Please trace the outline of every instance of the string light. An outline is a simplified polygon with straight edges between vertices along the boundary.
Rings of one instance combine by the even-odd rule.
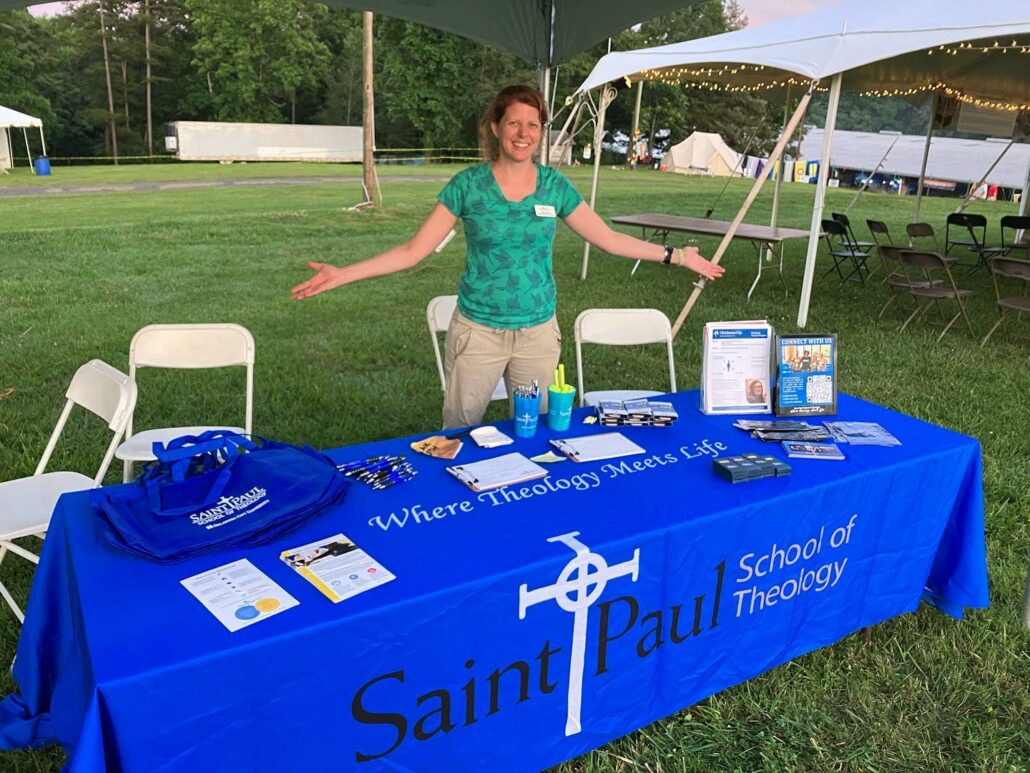
[[[1010,51],[1015,51],[1021,54],[1030,54],[1030,43],[1021,43],[1016,39],[1012,39],[1009,44],[1003,44],[995,40],[992,45],[976,44],[969,42],[961,43],[956,46],[940,45],[935,48],[931,48],[926,51],[926,55],[941,55],[956,56],[964,52],[970,52],[978,54],[997,52],[1005,55]]]

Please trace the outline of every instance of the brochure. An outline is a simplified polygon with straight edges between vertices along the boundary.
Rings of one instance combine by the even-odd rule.
[[[297,601],[246,559],[242,559],[182,580],[181,584],[194,595],[231,633],[298,605]]]
[[[836,444],[794,441],[784,441],[782,445],[784,450],[790,458],[796,458],[840,460],[846,459],[844,455]]]
[[[826,422],[825,425],[837,442],[858,445],[896,446],[902,445],[899,440],[877,423],[869,422]]]
[[[282,552],[280,558],[311,583],[332,602],[336,603],[393,580],[395,576],[341,533],[324,539]]]
[[[701,411],[707,414],[741,414],[770,413],[772,409],[770,384],[772,329],[768,322],[762,321],[712,322],[705,324],[703,343],[701,385]]]
[[[816,335],[787,335],[777,337],[777,376],[776,399],[774,411],[777,416],[809,416],[832,415],[837,412],[837,353],[836,336],[831,334]]]

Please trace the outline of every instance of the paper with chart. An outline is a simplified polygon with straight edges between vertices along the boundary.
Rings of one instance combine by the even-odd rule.
[[[229,631],[233,632],[298,605],[296,600],[246,559],[242,559],[180,581],[182,585],[204,605]]]
[[[572,460],[578,462],[595,461],[645,453],[644,449],[618,432],[607,432],[601,434],[565,439],[556,439],[549,441],[553,446]]]

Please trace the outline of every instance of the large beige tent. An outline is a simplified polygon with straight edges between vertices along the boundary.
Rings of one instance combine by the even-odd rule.
[[[35,128],[39,130],[44,155],[46,154],[45,141],[43,137],[42,121],[38,118],[24,114],[6,107],[0,106],[0,171],[6,171],[12,167],[14,155],[13,140],[10,133],[11,129],[21,128],[25,142],[27,156],[31,156],[29,149],[26,132],[28,128]]]
[[[669,171],[685,174],[697,174],[723,177],[740,175],[740,154],[730,148],[718,133],[694,132],[687,138],[670,149],[666,158],[666,164]]]

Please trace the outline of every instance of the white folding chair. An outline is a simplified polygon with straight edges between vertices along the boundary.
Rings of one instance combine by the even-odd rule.
[[[163,324],[146,326],[136,333],[130,345],[129,364],[129,375],[135,382],[137,370],[143,367],[174,369],[199,369],[244,366],[246,371],[245,419],[243,427],[211,426],[195,426],[152,429],[134,434],[133,423],[131,416],[126,431],[126,441],[116,450],[116,457],[124,462],[123,479],[127,482],[133,478],[133,463],[155,460],[152,449],[154,442],[165,443],[183,435],[193,435],[212,430],[224,430],[250,435],[252,430],[253,394],[253,372],[255,349],[253,337],[247,329],[237,324],[216,323],[212,324]]]
[[[446,379],[438,335],[447,331],[457,303],[457,295],[433,297],[427,307],[427,321],[433,346],[442,391],[446,391]],[[491,401],[508,399],[503,377],[495,387],[491,397]]]
[[[125,430],[136,401],[136,388],[130,377],[100,360],[92,360],[78,369],[66,393],[67,401],[33,476],[0,483],[0,563],[9,551],[37,565],[38,556],[11,541],[20,537],[36,535],[42,538],[48,527],[55,505],[62,494],[96,487],[100,485],[110,466],[117,446]],[[102,418],[114,434],[96,474],[92,479],[80,473],[67,471],[44,472],[75,404]],[[0,581],[0,594],[12,609],[20,621],[24,623],[24,615],[7,588]]]
[[[665,314],[655,309],[588,309],[579,314],[575,322],[575,345],[577,368],[577,381],[581,405],[595,406],[601,401],[619,401],[656,396],[664,392],[649,390],[615,390],[584,392],[582,348],[583,343],[614,346],[621,346],[666,343],[669,370],[670,392],[676,391],[675,369],[672,342],[671,324]]]

